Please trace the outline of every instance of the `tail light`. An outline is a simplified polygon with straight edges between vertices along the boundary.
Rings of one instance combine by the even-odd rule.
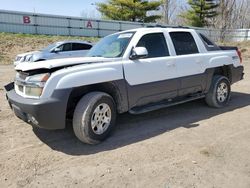
[[[242,64],[242,55],[240,50],[238,49],[237,48],[237,53],[240,59],[240,63]]]

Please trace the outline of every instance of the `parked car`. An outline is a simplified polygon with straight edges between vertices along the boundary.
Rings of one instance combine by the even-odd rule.
[[[21,54],[17,55],[14,62],[14,66],[18,65],[19,63],[26,62],[33,62],[51,59],[67,58],[74,57],[84,57],[92,47],[92,44],[88,42],[82,41],[61,41],[49,45],[45,48],[39,51],[34,51]]]
[[[236,47],[220,47],[213,43],[205,36],[192,29],[174,28],[141,28],[112,34],[104,38],[91,49],[87,57],[51,60],[43,62],[19,64],[16,68],[17,73],[14,82],[5,86],[8,101],[16,116],[37,127],[48,129],[61,129],[65,128],[66,119],[72,119],[74,133],[81,141],[91,144],[96,144],[107,138],[114,128],[117,114],[127,112],[134,114],[138,114],[198,99],[205,98],[206,103],[211,107],[220,108],[228,104],[230,98],[231,84],[243,79],[243,67],[240,53]]]

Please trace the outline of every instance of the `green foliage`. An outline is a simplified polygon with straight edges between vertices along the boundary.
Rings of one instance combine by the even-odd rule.
[[[212,0],[188,0],[188,4],[190,5],[191,9],[181,15],[182,17],[186,19],[188,25],[194,26],[197,27],[202,27],[209,26],[209,20],[214,17],[218,15],[216,11],[216,9],[219,5],[218,1]]]
[[[130,21],[147,22],[154,22],[158,19],[162,17],[158,15],[147,15],[147,11],[157,10],[160,5],[163,4],[161,0],[154,1],[136,0],[108,0],[108,2],[106,3],[98,3],[97,5],[97,9],[101,12],[103,16],[109,19],[116,20]]]

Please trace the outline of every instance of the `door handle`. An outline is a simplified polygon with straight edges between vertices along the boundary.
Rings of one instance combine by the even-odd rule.
[[[175,63],[167,63],[167,67],[175,67]]]

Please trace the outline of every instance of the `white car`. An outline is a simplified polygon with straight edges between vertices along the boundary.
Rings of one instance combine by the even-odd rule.
[[[33,62],[46,60],[51,59],[67,58],[74,57],[84,57],[92,47],[92,44],[88,42],[82,41],[62,41],[51,44],[42,50],[29,52],[17,55],[14,62],[14,66],[16,66],[20,63],[27,62]]]
[[[48,129],[65,129],[66,118],[72,120],[75,135],[84,143],[94,144],[106,139],[114,128],[117,114],[127,112],[134,114],[138,114],[198,99],[204,98],[210,107],[221,108],[228,104],[230,97],[230,88],[232,84],[242,79],[244,74],[241,56],[236,47],[219,47],[203,35],[192,29],[174,28],[142,28],[116,33],[105,37],[92,48],[88,54],[89,57],[49,60],[42,62],[20,64],[15,68],[17,72],[15,81],[5,86],[8,101],[16,116],[37,127]]]

